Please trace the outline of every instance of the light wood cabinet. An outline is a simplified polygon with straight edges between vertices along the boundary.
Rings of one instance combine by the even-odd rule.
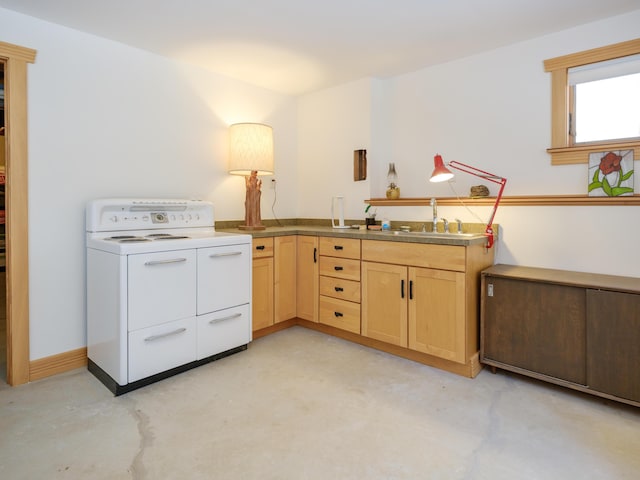
[[[501,265],[495,265],[482,273],[482,326],[481,361],[493,367],[508,370],[578,390],[640,406],[640,376],[637,369],[640,364],[640,279],[547,269]]]
[[[360,240],[331,237],[319,237],[319,271],[321,288],[319,298],[319,323],[327,325],[354,333],[360,334],[361,325],[360,320]]]
[[[254,331],[274,325],[274,263],[273,252],[274,238],[254,238],[252,242],[253,259],[252,262],[252,330]]]
[[[318,250],[318,237],[301,235],[297,237],[297,263],[296,268],[297,272],[296,287],[296,313],[298,318],[314,322],[318,322],[319,297],[318,294],[319,287]]]
[[[296,236],[283,236],[274,238],[274,322],[276,323],[291,319],[296,317],[296,294],[297,286],[296,277],[297,273],[296,269],[297,243]]]
[[[469,375],[474,376],[479,371],[478,352],[478,330],[479,314],[478,310],[480,271],[493,263],[493,253],[482,246],[462,246],[431,244],[405,244],[397,242],[364,240],[362,246],[362,335],[371,338],[470,367]]]
[[[473,377],[480,371],[479,352],[479,315],[480,271],[493,264],[493,250],[487,250],[483,244],[449,245],[349,238],[341,236],[288,235],[254,239],[253,298],[253,329],[263,335],[296,323],[462,375]]]

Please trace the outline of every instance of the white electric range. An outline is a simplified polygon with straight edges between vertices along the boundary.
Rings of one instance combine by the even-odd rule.
[[[215,232],[213,204],[203,201],[164,199],[113,198],[90,201],[86,210],[87,304],[87,334],[89,370],[114,393],[118,395],[246,348],[251,339],[251,235]]]

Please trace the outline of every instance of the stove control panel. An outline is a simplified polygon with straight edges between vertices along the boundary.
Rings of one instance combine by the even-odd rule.
[[[141,200],[131,201],[125,201],[104,199],[89,202],[86,213],[87,231],[94,232],[118,230],[133,230],[155,228],[176,228],[214,226],[213,204],[209,202],[188,200],[182,201],[171,200],[165,201],[160,200],[148,201]]]

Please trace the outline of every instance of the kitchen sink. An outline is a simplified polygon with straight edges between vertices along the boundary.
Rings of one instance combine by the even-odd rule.
[[[483,237],[486,235],[483,233],[436,233],[432,232],[410,231],[411,232],[393,230],[395,231],[383,231],[375,232],[384,235],[390,235],[405,236],[427,238],[431,238],[438,239],[436,238],[447,239],[469,239]]]

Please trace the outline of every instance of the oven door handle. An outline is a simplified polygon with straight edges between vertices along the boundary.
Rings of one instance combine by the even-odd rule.
[[[243,253],[240,251],[231,251],[233,252],[217,253],[215,253],[208,256],[211,258],[223,257],[240,255]]]
[[[149,261],[145,262],[145,266],[161,265],[175,263],[180,263],[185,262],[188,260],[185,258],[178,258],[174,259],[161,260],[153,261]]]
[[[144,339],[145,342],[149,342],[157,340],[182,333],[186,331],[186,327],[182,327],[170,332],[164,333],[163,334],[153,335]]]
[[[240,313],[236,313],[231,315],[219,318],[216,318],[209,321],[209,324],[214,324],[229,320],[231,320],[242,316],[242,314]]]

